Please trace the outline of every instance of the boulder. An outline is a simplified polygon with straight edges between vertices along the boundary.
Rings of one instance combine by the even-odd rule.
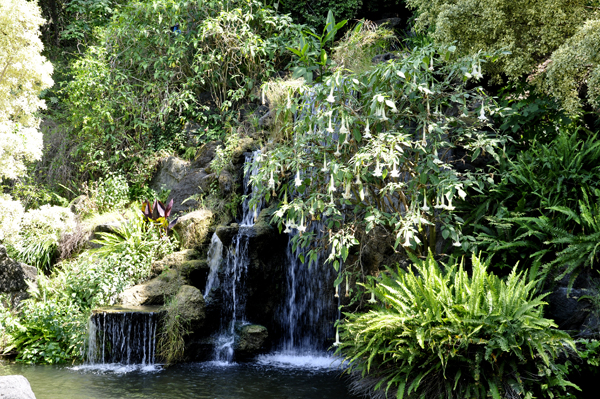
[[[223,246],[228,247],[231,243],[234,236],[238,233],[239,229],[239,225],[237,223],[233,223],[228,226],[219,226],[216,230],[216,234],[223,244]]]
[[[222,170],[218,178],[219,186],[222,193],[222,194],[227,195],[231,193],[234,187],[234,179],[232,175],[226,170]]]
[[[11,375],[7,376],[0,376],[0,398],[5,399],[35,399],[35,396],[31,388],[29,381],[24,376],[20,375]]]
[[[0,244],[0,293],[8,294],[9,297],[13,305],[28,297],[27,291],[29,287],[28,282],[35,285],[37,281],[37,270],[35,267],[14,261],[8,255],[5,247]]]
[[[198,202],[190,198],[208,190],[212,175],[207,174],[204,168],[200,167],[200,163],[196,162],[192,165],[188,162],[176,157],[169,157],[161,162],[158,172],[154,177],[150,185],[155,191],[170,190],[169,198],[174,199],[173,213],[179,213],[198,206]]]
[[[206,316],[205,311],[205,300],[200,290],[195,287],[188,285],[182,285],[179,289],[169,309],[170,312],[174,312],[179,316],[182,321],[189,323],[191,331],[200,329],[203,325],[204,320]]]
[[[179,273],[188,283],[201,289],[205,287],[209,272],[209,267],[207,259],[199,251],[192,249],[186,249],[181,251],[175,252],[152,264],[152,273],[156,276],[165,271],[170,269],[177,270]]]
[[[154,177],[151,183],[151,188],[158,192],[159,192],[163,189],[168,190],[174,188],[185,176],[189,169],[189,162],[174,156],[171,156],[163,160],[162,160],[157,173]]]
[[[180,241],[183,248],[196,248],[201,246],[209,240],[209,228],[213,220],[214,213],[207,209],[200,209],[180,217],[178,222],[173,229],[179,234]]]
[[[176,294],[184,281],[176,270],[167,270],[159,276],[144,283],[130,288],[124,291],[120,296],[121,304],[125,306],[159,305],[164,304],[165,299],[171,297]]]
[[[555,321],[559,328],[563,330],[579,330],[582,326],[588,317],[592,306],[590,301],[580,297],[592,295],[591,290],[580,288],[573,288],[570,290],[564,286],[559,286],[553,290],[547,298],[548,305],[547,312],[547,316]]]
[[[394,60],[400,58],[396,55],[390,52],[387,53],[378,55],[377,55],[372,58],[372,63],[376,64],[379,63],[386,62],[392,60]]]
[[[222,143],[218,141],[214,141],[212,142],[206,143],[200,147],[193,163],[191,167],[197,169],[202,168],[208,171],[210,164],[215,157],[216,153],[216,148],[220,145],[222,145]]]
[[[245,359],[252,357],[261,352],[268,336],[267,328],[261,325],[251,324],[236,326],[236,336],[233,348],[237,359]]]

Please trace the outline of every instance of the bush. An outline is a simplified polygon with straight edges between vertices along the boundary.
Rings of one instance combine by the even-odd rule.
[[[122,208],[129,202],[129,186],[126,180],[122,175],[111,174],[106,178],[101,178],[98,183],[93,198],[99,212],[103,213],[104,212]]]
[[[256,0],[223,2],[214,0],[191,1],[185,0],[161,0],[153,2],[130,2],[119,11],[107,27],[98,46],[91,46],[83,57],[73,64],[73,79],[66,88],[71,119],[80,142],[79,153],[93,177],[118,168],[128,172],[129,181],[136,183],[149,177],[152,171],[142,164],[161,150],[178,151],[186,147],[182,144],[184,123],[188,118],[210,126],[222,123],[231,108],[257,94],[256,88],[266,79],[284,66],[288,57],[285,47],[300,29],[286,16],[279,15]],[[170,29],[179,25],[179,32]]]
[[[426,261],[416,261],[409,271],[388,269],[371,289],[378,302],[367,314],[346,314],[346,320],[340,325],[342,341],[337,353],[342,354],[349,364],[349,371],[377,380],[375,388],[398,393],[396,398],[483,398],[550,397],[572,385],[566,378],[565,368],[557,363],[557,356],[575,350],[575,345],[566,333],[555,329],[556,325],[550,320],[543,317],[543,297],[535,294],[535,281],[528,282],[515,268],[505,281],[487,271],[488,266],[474,255],[472,259],[472,275],[454,261],[442,269],[430,254]]]
[[[85,339],[86,322],[91,309],[98,306],[114,304],[118,296],[123,290],[148,278],[153,261],[171,252],[175,245],[170,238],[161,238],[158,231],[138,218],[125,223],[115,235],[106,233],[97,241],[104,246],[95,253],[85,252],[76,259],[60,263],[60,268],[56,268],[49,277],[39,276],[38,289],[30,292],[33,297],[22,302],[20,308],[10,309],[6,306],[0,305],[0,349],[3,353],[17,352],[17,361],[29,363],[57,363],[76,360],[82,358]]]
[[[0,242],[11,241],[11,238],[19,233],[20,229],[20,224],[24,211],[23,207],[19,201],[15,201],[9,196],[0,194]]]
[[[23,216],[20,227],[20,235],[14,236],[11,243],[17,252],[18,256],[18,260],[37,267],[40,271],[49,272],[57,254],[57,248],[62,234],[72,232],[76,225],[75,218],[72,212],[67,208],[55,206],[45,205],[40,208],[27,211]]]

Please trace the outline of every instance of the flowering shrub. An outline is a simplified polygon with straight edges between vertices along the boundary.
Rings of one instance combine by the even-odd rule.
[[[43,150],[42,133],[38,131],[39,120],[33,114],[46,105],[39,97],[40,92],[54,84],[51,78],[52,66],[41,54],[43,45],[39,37],[39,27],[44,23],[37,3],[24,0],[3,0],[0,5],[0,72],[0,181],[4,178],[14,178],[25,173],[25,167],[23,161],[39,159]]]
[[[98,183],[93,193],[93,199],[99,212],[103,212],[124,207],[129,202],[129,186],[124,176],[112,174],[105,179],[101,179]]]
[[[11,241],[11,237],[17,235],[20,229],[20,223],[24,211],[23,207],[19,201],[12,200],[11,196],[5,195],[0,195],[0,242],[7,241]]]
[[[357,233],[380,226],[395,234],[397,244],[410,251],[425,252],[428,247],[435,252],[437,230],[456,246],[465,246],[461,234],[462,219],[453,212],[456,200],[465,198],[468,187],[480,187],[491,178],[482,172],[460,170],[456,164],[460,162],[456,147],[474,159],[485,154],[498,161],[506,138],[493,131],[490,116],[501,112],[494,100],[478,87],[468,88],[467,83],[481,79],[481,64],[494,57],[481,55],[457,59],[454,54],[455,48],[429,46],[417,49],[394,62],[383,63],[364,73],[346,76],[338,72],[322,84],[298,89],[298,96],[291,92],[283,106],[285,111],[297,115],[287,127],[288,136],[293,138],[264,153],[258,173],[252,179],[257,191],[268,200],[276,196],[281,205],[273,217],[281,229],[295,228],[304,234],[295,236],[296,244],[309,247],[317,237],[306,226],[314,221],[324,221],[328,233],[326,242],[313,248],[308,254],[313,260],[324,245],[330,245],[329,261],[338,269],[340,261],[345,261],[352,246],[358,244]]]

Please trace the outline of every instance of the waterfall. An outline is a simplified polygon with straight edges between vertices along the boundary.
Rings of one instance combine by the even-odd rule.
[[[150,311],[141,307],[138,309],[127,309],[123,308],[99,310],[93,312],[89,320],[88,333],[87,364],[101,364],[116,363],[126,365],[139,365],[146,366],[155,364],[156,337],[158,321],[158,308]]]
[[[286,268],[286,300],[282,303],[278,315],[284,333],[280,345],[280,349],[283,353],[293,355],[316,354],[326,349],[325,340],[333,336],[334,332],[333,324],[336,320],[338,311],[332,290],[332,283],[335,278],[335,270],[329,265],[325,265],[321,256],[311,263],[305,255],[305,263],[301,262],[299,255],[305,251],[299,248],[294,252],[291,238],[298,232],[293,232],[290,237],[286,252],[287,263]],[[321,238],[322,230],[320,223],[313,223],[311,228],[317,235],[317,239]]]
[[[208,275],[204,293],[204,296],[207,301],[209,300],[209,294],[213,286],[217,286],[219,284],[218,273],[219,268],[221,264],[222,259],[223,245],[216,233],[213,233],[210,244],[208,252],[208,257],[209,275]]]
[[[233,359],[233,347],[235,336],[234,330],[236,323],[240,322],[244,323],[245,299],[245,278],[250,260],[248,254],[249,232],[254,225],[262,207],[262,200],[255,206],[250,206],[250,201],[255,193],[250,181],[250,177],[258,173],[258,160],[261,155],[261,151],[255,151],[245,157],[244,190],[245,199],[242,204],[242,217],[237,234],[233,237],[232,242],[227,251],[220,285],[222,289],[223,299],[221,322],[221,331],[215,339],[215,345],[214,360],[231,363]],[[214,281],[212,264],[209,279],[212,288]],[[207,283],[207,296],[210,288]],[[213,250],[212,242],[209,251]],[[216,276],[217,264],[214,275]]]

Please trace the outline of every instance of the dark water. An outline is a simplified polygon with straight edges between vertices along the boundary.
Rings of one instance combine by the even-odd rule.
[[[203,363],[180,365],[163,369],[159,366],[150,366],[143,368],[132,366],[49,366],[0,363],[0,375],[20,374],[25,376],[30,382],[37,399],[111,399],[115,398],[140,399],[160,398],[171,399],[185,398],[238,399],[356,399],[348,393],[346,381],[337,367],[324,367],[323,364],[314,366],[311,359],[306,359],[305,364],[278,364],[276,359],[269,358],[255,363],[226,365],[215,363]]]

